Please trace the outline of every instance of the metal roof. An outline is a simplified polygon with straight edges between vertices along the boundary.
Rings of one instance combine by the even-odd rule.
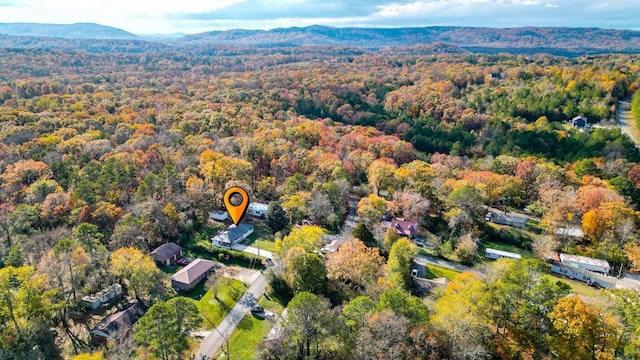
[[[604,268],[608,268],[610,267],[609,263],[605,260],[592,258],[576,255],[561,253],[560,256],[560,262],[571,262],[589,265],[598,266]]]
[[[521,257],[521,255],[517,253],[510,252],[494,249],[490,248],[486,248],[485,251],[485,253],[489,253],[507,257],[515,258],[520,259]]]

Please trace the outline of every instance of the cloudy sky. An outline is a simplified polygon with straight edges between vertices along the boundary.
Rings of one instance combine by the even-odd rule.
[[[176,32],[189,33],[237,28],[252,29],[262,29],[319,24],[341,27],[395,27],[444,25],[501,27],[540,26],[596,27],[640,30],[640,9],[637,5],[638,0],[354,0],[348,1],[326,0],[104,0],[0,0],[0,22],[33,22],[56,23],[91,22],[118,27],[137,34],[172,33]]]

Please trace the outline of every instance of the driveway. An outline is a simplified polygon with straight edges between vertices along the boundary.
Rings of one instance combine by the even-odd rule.
[[[257,275],[255,275],[253,283],[222,322],[203,340],[197,353],[195,359],[200,360],[205,359],[209,359],[215,354],[231,335],[240,322],[250,311],[250,309],[264,293],[268,282],[265,276],[256,271]]]
[[[616,107],[616,123],[620,128],[623,134],[626,134],[636,145],[636,147],[640,147],[639,139],[635,138],[629,127],[629,122],[633,122],[634,120],[631,113],[630,104],[631,97],[627,96],[626,98],[621,101],[619,101]]]

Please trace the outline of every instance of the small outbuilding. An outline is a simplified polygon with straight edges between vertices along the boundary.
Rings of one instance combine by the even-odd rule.
[[[122,287],[119,283],[115,283],[107,287],[94,294],[83,297],[82,300],[83,305],[87,308],[94,310],[98,309],[101,305],[106,303],[110,301],[118,296],[122,294]]]
[[[261,218],[265,217],[268,209],[268,204],[256,202],[250,202],[247,208],[247,213],[252,216]]]
[[[109,341],[120,342],[127,337],[136,323],[147,312],[147,307],[138,301],[117,312],[105,318],[94,328],[90,332],[91,339],[94,343],[105,344]]]
[[[494,259],[495,260],[503,258],[514,259],[521,259],[521,255],[517,253],[510,252],[496,249],[489,248],[485,248],[485,256],[490,259]]]
[[[250,224],[245,223],[241,223],[237,225],[231,225],[225,230],[218,233],[211,238],[213,246],[226,246],[234,244],[239,242],[245,239],[252,234],[254,230],[254,226]]]
[[[558,236],[564,236],[569,237],[582,238],[584,237],[584,233],[582,229],[568,227],[566,228],[558,228],[554,229],[554,234]]]
[[[214,220],[219,221],[223,221],[227,219],[228,217],[228,213],[227,211],[219,210],[209,211],[209,217]]]
[[[187,291],[192,289],[196,286],[214,270],[216,263],[212,261],[198,258],[171,276],[171,283],[173,288],[179,290]]]
[[[158,265],[167,266],[171,264],[177,260],[182,257],[182,253],[183,249],[178,245],[173,242],[169,242],[160,246],[151,252],[150,255]]]

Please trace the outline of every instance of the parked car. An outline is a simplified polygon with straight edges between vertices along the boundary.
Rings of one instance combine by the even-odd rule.
[[[415,242],[416,245],[421,247],[425,247],[427,246],[425,241],[422,239],[416,239]]]
[[[414,269],[411,270],[411,276],[413,277],[417,277],[418,275],[418,270],[414,268]]]
[[[250,311],[254,314],[259,314],[264,312],[264,308],[260,306],[252,306]]]

